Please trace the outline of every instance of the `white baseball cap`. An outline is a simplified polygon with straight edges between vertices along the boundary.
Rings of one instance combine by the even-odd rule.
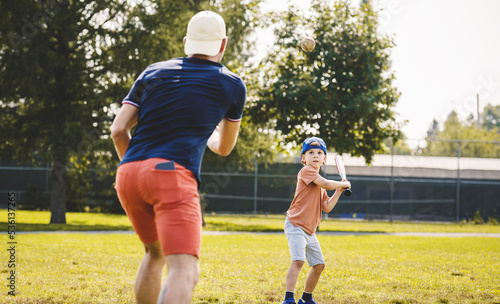
[[[202,11],[193,16],[190,21],[187,28],[186,42],[185,43],[184,50],[186,55],[200,54],[210,56],[214,56],[219,53],[222,41],[226,36],[226,30],[224,20],[219,14],[209,11]]]

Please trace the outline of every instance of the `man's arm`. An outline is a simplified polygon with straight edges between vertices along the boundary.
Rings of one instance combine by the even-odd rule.
[[[120,161],[122,159],[128,147],[131,137],[130,131],[137,123],[138,118],[139,108],[129,104],[123,104],[113,122],[111,128],[111,136]]]
[[[222,156],[226,156],[230,154],[234,147],[236,143],[238,135],[239,128],[241,123],[240,121],[231,121],[225,118],[223,118],[210,137],[207,142],[207,145],[211,151]]]

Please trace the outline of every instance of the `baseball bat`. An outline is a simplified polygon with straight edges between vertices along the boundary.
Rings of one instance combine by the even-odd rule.
[[[335,161],[338,172],[342,180],[347,180],[346,175],[344,164],[341,156],[337,154],[335,157]],[[344,193],[344,195],[348,197],[349,196],[352,194],[352,190],[349,188],[345,188]]]

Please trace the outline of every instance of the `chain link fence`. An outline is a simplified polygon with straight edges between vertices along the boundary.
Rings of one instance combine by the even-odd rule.
[[[352,184],[353,195],[349,197],[342,196],[336,207],[325,217],[397,220],[458,221],[471,218],[478,213],[484,218],[500,218],[500,159],[491,159],[464,158],[458,153],[456,157],[424,157],[389,155],[375,155],[373,166],[366,166],[362,160],[345,157],[348,178]],[[224,170],[211,170],[209,166],[204,167],[200,189],[202,207],[206,213],[284,214],[292,201],[296,185],[296,175],[302,166],[297,159],[297,163],[279,163],[265,166],[257,165],[255,170],[248,171],[236,170],[237,166],[228,165]],[[50,166],[40,167],[0,166],[1,193],[6,196],[8,192],[15,191],[22,209],[48,210],[50,193]],[[68,194],[67,211],[123,212],[113,188],[114,172],[99,172],[99,174],[89,174],[90,191]],[[327,163],[323,168],[321,174],[329,179],[340,180],[331,156]]]

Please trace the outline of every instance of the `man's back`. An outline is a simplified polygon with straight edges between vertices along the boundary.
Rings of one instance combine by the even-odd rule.
[[[173,160],[192,171],[199,180],[200,167],[207,140],[223,117],[236,121],[240,119],[246,96],[246,88],[239,77],[225,68],[222,64],[206,60],[194,58],[178,58],[153,64],[139,76],[130,92],[123,102],[139,107],[138,125],[123,159],[121,163],[147,159],[155,157]]]

